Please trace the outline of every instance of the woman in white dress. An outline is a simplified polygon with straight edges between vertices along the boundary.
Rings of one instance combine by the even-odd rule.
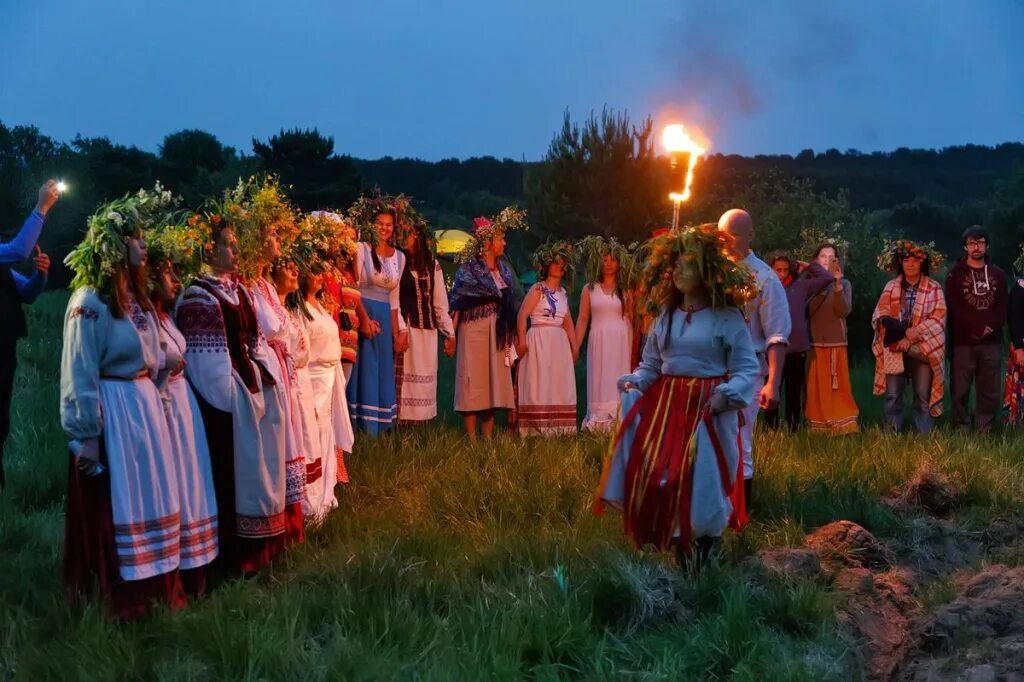
[[[591,246],[588,268],[591,282],[583,288],[576,328],[577,347],[581,347],[589,329],[589,337],[586,348],[587,362],[587,412],[582,425],[583,430],[607,432],[612,429],[619,405],[618,378],[631,371],[632,331],[632,300],[627,291],[625,270],[628,251],[613,240],[595,237],[586,239],[584,247]]]
[[[751,401],[759,366],[741,309],[752,288],[751,275],[743,264],[731,261],[715,224],[657,237],[641,283],[643,293],[661,308],[648,336],[639,368],[620,378],[622,424],[614,442],[613,456],[605,463],[595,512],[601,513],[605,501],[624,512],[624,531],[639,549],[649,545],[662,552],[673,547],[681,564],[689,561],[695,543],[698,550],[697,568],[707,561],[726,526],[741,527],[745,520],[742,498],[742,464],[738,447],[739,411]]]
[[[315,401],[315,415],[317,420],[322,464],[321,488],[317,489],[315,483],[310,486],[310,497],[320,501],[312,510],[312,516],[320,521],[338,503],[333,489],[337,483],[348,483],[349,479],[345,462],[345,453],[350,453],[354,439],[345,390],[345,378],[341,362],[342,352],[337,323],[320,301],[323,278],[320,274],[306,273],[299,278],[303,305],[301,312],[309,342],[308,370]]]
[[[181,574],[183,583],[190,594],[203,594],[206,586],[206,566],[216,558],[218,551],[217,507],[207,438],[196,399],[185,377],[186,340],[166,310],[173,310],[181,285],[170,258],[158,253],[154,254],[151,248],[149,262],[153,304],[156,311],[165,359],[160,385],[171,443],[174,453],[180,498],[181,540]]]
[[[425,221],[401,226],[400,241],[407,265],[402,275],[399,288],[400,312],[409,330],[409,345],[405,353],[396,353],[396,377],[399,423],[414,424],[429,422],[437,416],[438,334],[444,337],[444,353],[450,357],[454,355],[456,343],[452,319],[449,314],[448,296],[440,263],[433,256],[430,243],[431,235]]]
[[[154,601],[176,609],[187,603],[179,576],[181,528],[178,474],[161,396],[156,383],[161,363],[161,340],[143,269],[146,253],[138,218],[153,202],[153,196],[142,193],[104,205],[89,220],[85,237],[65,261],[75,273],[64,322],[60,396],[61,425],[71,442],[65,525],[63,580],[72,598],[99,592],[114,617],[129,620],[145,616]]]
[[[518,353],[521,359],[518,376],[519,387],[518,422],[520,435],[547,435],[576,433],[577,401],[574,365],[579,353],[566,291],[561,285],[562,279],[570,271],[573,254],[571,246],[563,242],[543,246],[533,255],[539,280],[527,294],[518,314]],[[531,326],[527,332],[527,320]]]
[[[294,211],[276,180],[269,176],[260,180],[253,179],[239,184],[228,196],[243,209],[233,218],[240,249],[239,276],[249,290],[261,333],[261,345],[265,345],[266,367],[273,381],[272,388],[265,387],[266,412],[260,423],[264,448],[280,448],[285,461],[286,505],[286,540],[300,543],[303,539],[303,518],[302,502],[305,486],[305,457],[295,430],[296,416],[292,414],[300,410],[292,384],[294,376],[293,363],[288,350],[288,313],[280,303],[276,289],[270,278],[270,266],[282,254],[281,241],[283,236],[293,235],[297,230]]]

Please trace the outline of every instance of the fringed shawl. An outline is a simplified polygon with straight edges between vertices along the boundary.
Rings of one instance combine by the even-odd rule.
[[[457,271],[449,298],[450,308],[459,313],[460,321],[468,321],[489,315],[493,312],[497,312],[496,332],[498,348],[506,347],[513,342],[516,332],[518,299],[514,276],[506,263],[498,260],[498,271],[506,286],[500,291],[483,258],[475,258],[462,264]]]

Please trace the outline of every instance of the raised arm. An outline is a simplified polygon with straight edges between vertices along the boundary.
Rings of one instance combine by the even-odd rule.
[[[56,180],[48,180],[39,190],[37,203],[35,208],[25,221],[21,229],[12,241],[0,245],[0,264],[13,264],[30,258],[38,241],[46,214],[59,197]]]

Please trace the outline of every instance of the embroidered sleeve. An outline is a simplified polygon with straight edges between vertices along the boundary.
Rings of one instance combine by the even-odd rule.
[[[781,282],[773,274],[764,278],[761,291],[762,305],[760,313],[760,319],[765,339],[765,348],[778,344],[788,345],[792,325],[786,294]]]
[[[233,386],[231,361],[227,346],[226,332],[220,306],[210,295],[196,288],[190,288],[185,294],[176,311],[177,325],[186,341],[186,375],[195,390],[212,406],[223,411],[231,411]]]
[[[80,289],[71,297],[65,314],[61,371],[61,426],[70,438],[82,440],[97,437],[102,433],[103,425],[102,407],[99,393],[100,365],[106,341],[109,317],[109,311],[92,289]]]

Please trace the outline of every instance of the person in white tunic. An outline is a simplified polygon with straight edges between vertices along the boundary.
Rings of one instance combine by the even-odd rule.
[[[619,403],[618,378],[630,372],[633,330],[630,322],[633,318],[631,298],[626,292],[623,258],[629,256],[624,248],[615,249],[616,243],[597,238],[600,242],[593,257],[600,269],[581,293],[579,315],[576,326],[577,347],[581,347],[589,329],[586,351],[587,361],[587,412],[582,425],[583,430],[606,432],[611,430],[615,421]]]
[[[448,295],[440,263],[432,255],[430,244],[431,234],[425,222],[410,226],[400,225],[399,239],[407,264],[403,272],[399,287],[400,312],[408,328],[408,349],[403,353],[396,352],[396,385],[398,400],[398,419],[401,424],[414,424],[428,422],[437,417],[438,333],[444,338],[444,353],[450,357],[454,355],[456,341],[452,319],[449,314]]]
[[[181,285],[169,258],[155,256],[151,253],[149,261],[153,300],[164,350],[164,370],[161,374],[161,390],[178,479],[181,513],[181,557],[182,581],[191,593],[202,593],[205,588],[205,573],[199,569],[211,563],[218,554],[217,508],[208,444],[198,405],[184,374],[187,343],[166,310],[173,310]]]
[[[755,473],[753,451],[754,427],[759,411],[778,408],[781,383],[792,324],[786,293],[780,280],[770,266],[756,256],[751,247],[754,236],[754,228],[751,216],[741,209],[731,209],[721,216],[717,227],[732,237],[732,257],[742,262],[752,271],[756,280],[756,296],[746,303],[745,312],[748,327],[761,368],[755,386],[755,399],[745,408],[741,436],[744,465],[744,498],[748,507],[752,500],[753,480]]]
[[[304,298],[305,329],[309,339],[309,355],[308,368],[314,396],[320,446],[323,459],[322,493],[319,493],[320,507],[313,510],[313,516],[320,520],[331,509],[337,506],[334,485],[349,482],[344,453],[352,451],[353,433],[345,390],[345,379],[341,361],[342,352],[337,324],[318,298],[323,280],[321,275],[310,273],[300,276],[300,290]]]
[[[572,257],[572,249],[567,243],[542,246],[534,257],[540,279],[526,295],[518,316],[518,353],[520,357],[518,408],[518,425],[521,436],[571,434],[576,432],[577,401],[574,365],[579,353],[566,291],[560,284]],[[527,333],[527,319],[531,327]]]
[[[719,245],[716,226],[708,225],[658,238],[644,274],[647,292],[662,308],[648,336],[639,368],[618,380],[622,390],[621,425],[611,458],[606,464],[599,490],[598,513],[605,502],[623,510],[625,531],[639,549],[649,545],[663,552],[674,545],[680,564],[689,559],[695,539],[699,562],[706,561],[727,525],[741,526],[743,510],[734,508],[735,490],[742,477],[738,445],[739,411],[751,401],[759,367],[740,305],[744,295],[735,296],[737,290],[746,290],[749,274],[745,267],[730,260]]]
[[[309,342],[304,315],[298,308],[299,275],[297,266],[293,263],[277,263],[273,269],[273,278],[281,304],[288,306],[289,318],[289,352],[294,364],[295,376],[293,386],[299,406],[300,423],[295,426],[305,458],[305,492],[303,496],[303,512],[306,518],[323,518],[325,490],[323,478],[324,470],[324,459],[321,451],[320,434],[316,416],[316,394],[313,388],[308,365],[310,355]]]
[[[281,304],[276,288],[270,278],[270,266],[281,254],[280,242],[275,226],[257,226],[263,238],[261,250],[257,253],[241,253],[239,257],[257,261],[263,264],[259,275],[250,284],[254,308],[262,335],[267,344],[267,368],[274,381],[273,391],[267,395],[267,414],[261,422],[265,447],[270,441],[283,447],[286,472],[286,503],[287,537],[291,542],[301,542],[303,538],[303,499],[305,492],[306,462],[296,425],[301,409],[294,386],[294,363],[289,352],[289,314]],[[268,417],[276,406],[281,419],[271,421]]]
[[[98,589],[115,617],[133,619],[146,615],[152,602],[162,602],[175,609],[186,603],[178,571],[181,561],[181,510],[174,449],[169,437],[163,404],[156,382],[162,361],[159,329],[142,269],[147,254],[135,219],[152,197],[142,194],[104,205],[90,220],[86,236],[65,261],[75,272],[72,294],[65,313],[60,388],[61,426],[72,443],[65,520],[64,583],[73,597],[92,594]]]
[[[269,405],[274,405],[274,380],[267,368],[268,357],[249,292],[236,279],[239,251],[233,230],[221,216],[206,216],[201,223],[208,225],[213,246],[208,261],[213,274],[199,277],[187,288],[176,311],[177,324],[186,339],[186,375],[194,389],[206,429],[217,496],[220,556],[229,571],[245,573],[261,570],[284,548],[286,525],[285,504],[286,488],[284,450],[277,441],[265,448],[263,424]],[[273,418],[280,420],[280,411]]]

